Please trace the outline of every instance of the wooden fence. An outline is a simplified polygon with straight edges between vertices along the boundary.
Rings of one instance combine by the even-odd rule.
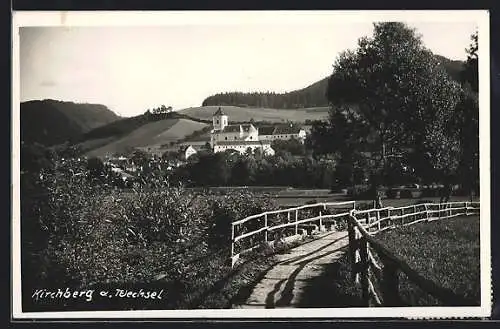
[[[324,230],[328,227],[343,221],[347,224],[351,211],[355,209],[355,201],[349,201],[345,202],[329,202],[307,205],[279,210],[270,211],[254,215],[232,222],[231,229],[231,264],[233,267],[241,255],[255,249],[265,243],[272,241],[276,239],[299,234],[305,230],[310,230],[315,229]]]
[[[365,210],[351,210],[348,220],[349,252],[352,278],[361,288],[361,296],[366,306],[402,306],[399,290],[399,272],[404,273],[410,281],[425,292],[444,304],[452,306],[465,305],[474,305],[474,302],[456,294],[451,290],[440,286],[434,282],[425,278],[383,246],[375,239],[374,234],[399,226],[405,226],[424,221],[432,221],[460,216],[477,215],[480,209],[479,202],[451,202],[443,204],[427,203],[396,208],[391,207]],[[375,260],[375,254],[379,260]]]

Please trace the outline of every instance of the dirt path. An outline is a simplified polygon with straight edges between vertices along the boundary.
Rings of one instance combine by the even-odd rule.
[[[348,242],[347,232],[326,232],[317,239],[299,246],[290,250],[285,254],[277,255],[278,263],[269,270],[264,277],[254,288],[250,296],[243,305],[235,306],[239,308],[283,308],[332,306],[329,301],[327,305],[322,305],[320,299],[324,299],[323,292],[331,288],[335,278],[330,275],[331,267],[335,265],[335,261],[343,255]]]

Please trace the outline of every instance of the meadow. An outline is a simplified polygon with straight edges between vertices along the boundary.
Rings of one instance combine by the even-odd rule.
[[[297,109],[281,109],[261,108],[229,106],[220,106],[220,108],[229,116],[229,122],[239,122],[260,121],[275,122],[277,123],[290,121],[303,123],[307,120],[324,120],[328,118],[328,107],[307,108]],[[205,120],[212,120],[212,116],[219,107],[219,106],[202,106],[183,109],[178,111],[179,113],[187,115],[194,118]]]
[[[458,295],[477,301],[478,306],[480,302],[480,226],[479,216],[463,216],[461,217],[447,219],[426,223],[419,223],[405,227],[399,227],[376,235],[377,239],[397,256],[403,260],[412,268],[428,279],[437,283],[441,286],[452,290]],[[412,284],[401,275],[400,291],[403,299],[408,305],[439,305],[438,301],[423,292]]]

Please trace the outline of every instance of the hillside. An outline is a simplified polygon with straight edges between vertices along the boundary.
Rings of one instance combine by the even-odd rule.
[[[220,106],[223,111],[229,116],[229,123],[238,122],[260,121],[277,122],[284,122],[288,121],[303,122],[307,120],[320,120],[328,117],[328,107],[324,107],[297,109],[283,109],[261,108],[252,108],[232,106]],[[180,110],[179,113],[195,118],[205,120],[212,120],[212,116],[219,106],[203,106],[201,107],[194,107]]]
[[[202,102],[202,106],[232,106],[258,108],[291,109],[295,109],[321,107],[328,107],[328,101],[326,95],[326,91],[328,84],[328,76],[304,88],[285,93],[263,92],[244,93],[242,92],[233,92],[219,93],[208,97]],[[457,60],[452,60],[440,55],[434,55],[438,62],[442,64],[453,80],[460,81],[460,73],[464,66],[464,62]]]
[[[157,153],[163,153],[163,151],[170,147],[170,143],[175,142],[196,131],[204,128],[208,124],[186,119],[172,118],[145,123],[129,133],[117,137],[111,141],[104,139],[107,143],[87,152],[87,156],[103,156],[111,154],[128,152],[132,148],[138,148]],[[84,144],[88,145],[93,140],[87,140]],[[102,139],[98,139],[100,142]]]
[[[22,102],[20,105],[20,119],[21,141],[28,143],[37,142],[48,146],[76,140],[83,134],[93,129],[111,123],[121,118],[104,105],[96,104],[83,104],[53,100],[37,100],[35,101]]]

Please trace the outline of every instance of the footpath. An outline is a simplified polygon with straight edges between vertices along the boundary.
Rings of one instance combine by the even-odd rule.
[[[316,307],[334,307],[335,301],[327,298],[335,298],[335,294],[328,293],[335,289],[334,275],[330,275],[329,272],[335,273],[336,260],[342,257],[348,244],[347,232],[330,231],[322,234],[314,240],[308,242],[289,250],[285,253],[276,255],[278,261],[254,287],[249,297],[244,304],[233,306],[237,308],[293,308]]]

